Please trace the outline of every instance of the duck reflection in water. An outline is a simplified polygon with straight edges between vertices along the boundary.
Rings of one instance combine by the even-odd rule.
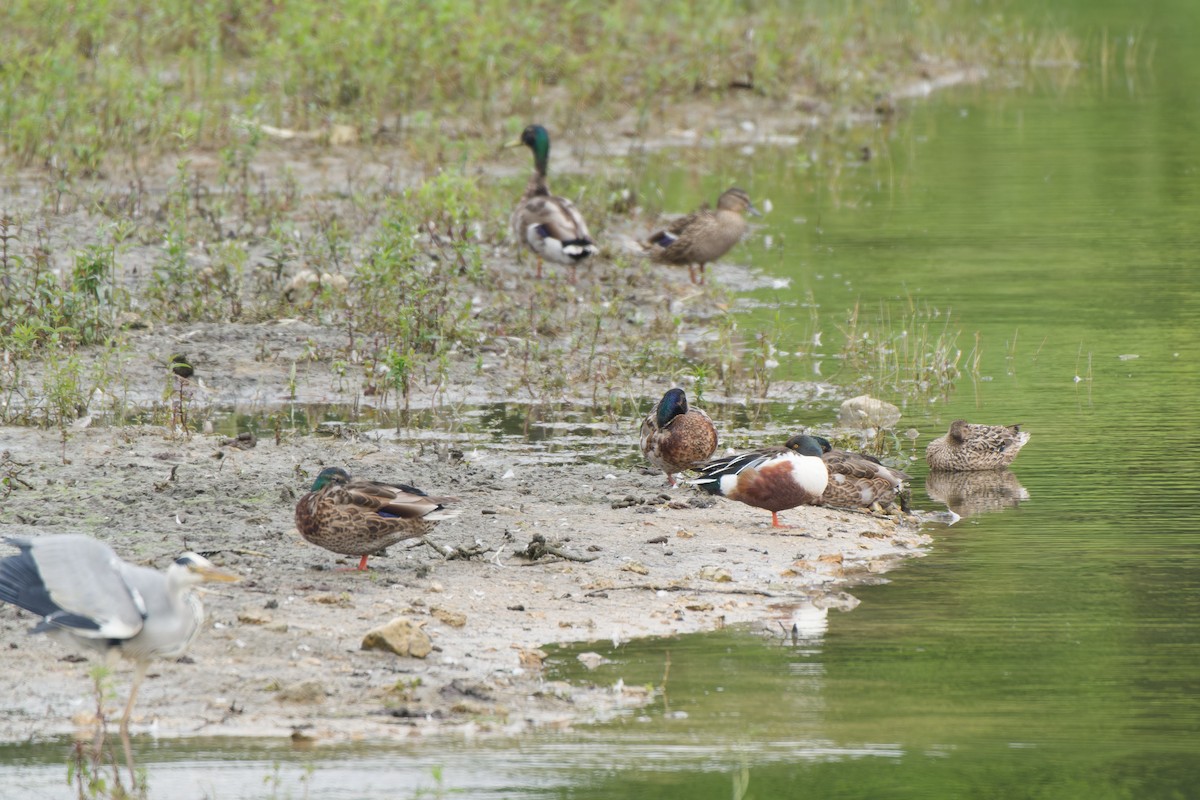
[[[932,470],[927,476],[925,484],[926,491],[931,499],[946,504],[950,510],[961,517],[968,517],[1015,507],[1031,496],[1021,484],[1014,473],[1006,469],[963,472]]]

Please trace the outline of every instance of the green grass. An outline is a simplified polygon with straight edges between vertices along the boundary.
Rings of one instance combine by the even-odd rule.
[[[815,99],[828,109],[874,110],[877,96],[918,77],[967,65],[1030,63],[1074,47],[1063,35],[1043,35],[969,0],[904,5],[878,0],[843,3],[668,1],[649,14],[640,3],[450,1],[432,4],[245,0],[68,3],[63,0],[18,0],[0,7],[0,142],[8,167],[25,166],[41,185],[40,205],[0,214],[0,421],[59,426],[86,412],[145,419],[147,409],[124,409],[128,331],[165,324],[266,322],[291,316],[344,333],[342,346],[315,343],[301,360],[325,362],[339,385],[405,412],[414,386],[444,386],[456,363],[484,364],[484,347],[506,350],[509,395],[547,404],[586,397],[597,408],[627,411],[638,405],[648,379],[667,377],[734,399],[765,399],[771,391],[784,321],[765,331],[744,330],[720,289],[709,287],[702,317],[670,310],[660,301],[659,272],[608,246],[579,286],[498,277],[488,261],[512,250],[506,222],[529,165],[526,151],[496,152],[500,136],[543,114],[580,140],[594,130],[621,131],[664,119],[673,105],[717,106],[736,93],[755,95],[763,112],[785,113]],[[860,330],[857,309],[847,313],[846,378],[895,394],[944,391],[957,376],[956,334],[926,310],[908,309],[893,323],[885,310],[873,330]],[[349,175],[333,189],[318,189],[281,162],[326,154],[323,144],[280,145],[266,126],[302,132],[331,130],[346,125],[412,172],[378,179]],[[649,224],[630,217],[645,161],[632,157],[618,165],[592,162],[588,176],[554,176],[555,191],[575,199],[605,244],[607,231]],[[842,151],[841,129],[830,126],[797,152]],[[698,168],[722,174],[724,153],[690,153]],[[77,237],[68,245],[52,232],[71,213]],[[518,173],[513,179],[488,177],[499,158]],[[686,330],[697,345],[686,350],[677,343]],[[802,341],[822,330],[814,315]]]
[[[898,82],[960,63],[1011,64],[1043,59],[1070,43],[1028,33],[1018,22],[964,0],[909,4],[870,0],[842,4],[668,0],[648,9],[640,2],[445,0],[436,3],[237,0],[74,1],[14,0],[0,12],[0,83],[7,101],[0,109],[0,139],[20,163],[50,165],[85,177],[116,161],[134,170],[146,154],[193,146],[222,148],[239,139],[243,119],[301,131],[346,123],[368,140],[411,141],[437,121],[450,120],[455,140],[490,138],[496,125],[532,114],[539,103],[553,102],[560,120],[618,116],[632,109],[640,120],[681,99],[747,90],[778,100],[805,96],[866,108]]]

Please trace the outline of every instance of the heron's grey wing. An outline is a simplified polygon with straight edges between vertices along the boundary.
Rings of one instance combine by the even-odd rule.
[[[36,564],[28,551],[28,539],[7,538],[5,542],[22,548],[22,553],[0,560],[0,602],[10,603],[43,617],[61,610],[50,598],[38,572]]]
[[[38,629],[65,628],[82,637],[104,639],[129,639],[142,629],[145,607],[141,597],[124,579],[119,558],[108,545],[86,536],[69,534],[34,538],[16,542],[26,563],[21,572],[26,596],[39,600],[41,607],[28,609],[45,617]]]

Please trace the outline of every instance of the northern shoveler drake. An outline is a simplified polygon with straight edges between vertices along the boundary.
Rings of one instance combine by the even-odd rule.
[[[577,264],[598,251],[582,216],[571,201],[550,193],[546,180],[550,147],[550,136],[542,125],[530,125],[523,132],[520,138],[506,146],[512,147],[527,146],[533,151],[535,171],[511,216],[510,224],[515,237],[537,256],[537,277],[542,278],[542,259],[571,266],[571,281],[575,280]]]
[[[421,490],[404,484],[391,484],[352,478],[343,468],[331,467],[321,471],[314,482],[311,491],[300,499],[296,508],[296,525],[305,540],[335,553],[361,557],[357,570],[367,570],[367,558],[402,540],[425,536],[439,521],[457,516],[461,510],[445,508],[447,504],[457,502],[457,498],[429,496]]]
[[[829,482],[823,494],[823,503],[827,505],[854,507],[886,506],[900,497],[903,505],[903,494],[906,482],[912,478],[902,471],[888,467],[871,455],[851,452],[834,448],[828,440],[823,437],[815,436],[823,451],[822,458],[829,471]]]
[[[719,198],[716,210],[704,208],[676,220],[667,227],[650,235],[642,245],[653,262],[674,265],[688,265],[691,283],[704,284],[706,264],[719,259],[741,240],[747,229],[746,212],[759,215],[746,192],[738,188],[732,188],[725,191]]]
[[[786,527],[779,522],[777,512],[805,505],[820,504],[829,479],[828,470],[823,460],[820,444],[811,436],[799,435],[789,439],[784,447],[770,447],[713,460],[699,467],[703,476],[690,482],[711,494],[717,494],[772,512],[772,527]]]
[[[1021,449],[1029,440],[1030,434],[1019,430],[1019,425],[1003,426],[972,424],[960,419],[953,422],[947,434],[934,440],[927,446],[926,459],[930,468],[935,470],[964,471],[997,469],[1010,465]]]
[[[685,392],[677,387],[664,394],[641,424],[640,433],[641,449],[650,464],[666,473],[668,486],[676,485],[674,474],[697,466],[710,459],[717,446],[718,440],[716,429],[710,417],[702,410],[689,406]]]

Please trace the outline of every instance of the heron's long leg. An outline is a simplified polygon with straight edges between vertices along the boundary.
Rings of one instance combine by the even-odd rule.
[[[121,719],[119,730],[128,768],[130,773],[131,785],[136,785],[136,777],[128,726],[139,688],[141,683],[144,679],[149,665],[147,661],[139,661],[136,666],[128,701]]]

